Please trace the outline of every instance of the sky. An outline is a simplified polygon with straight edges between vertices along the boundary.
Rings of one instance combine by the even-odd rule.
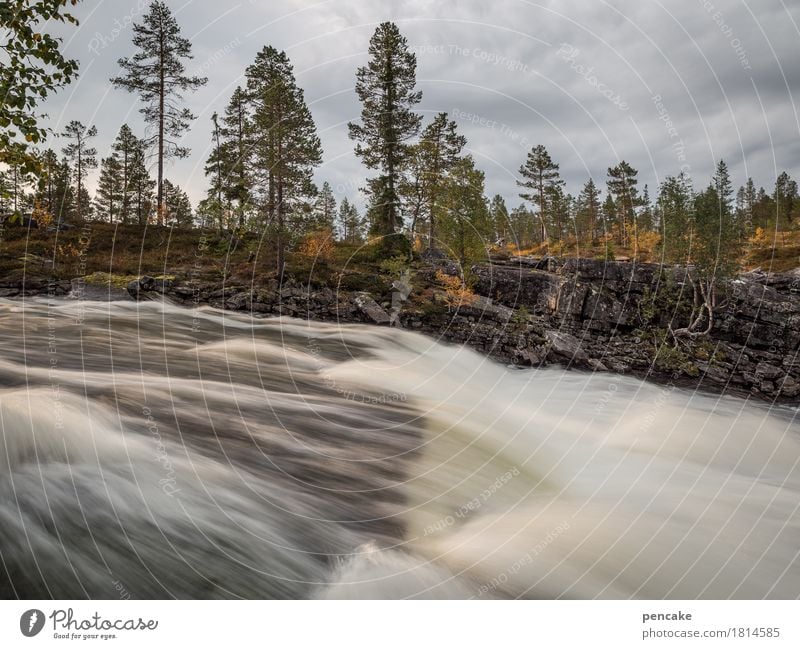
[[[194,59],[187,62],[187,72],[208,77],[208,85],[184,98],[197,118],[183,140],[191,156],[168,164],[165,176],[187,190],[194,204],[205,196],[208,182],[202,171],[211,146],[211,114],[221,112],[258,51],[268,44],[287,52],[316,123],[324,150],[323,163],[314,174],[318,185],[327,179],[336,195],[364,204],[359,191],[368,172],[354,154],[346,123],[360,118],[360,106],[354,91],[356,68],[366,63],[368,42],[378,23],[394,20],[417,56],[417,82],[424,95],[418,109],[427,122],[438,112],[448,112],[468,139],[467,150],[485,173],[487,195],[501,194],[511,207],[520,203],[516,183],[519,169],[532,145],[543,144],[560,167],[569,192],[576,194],[590,176],[604,189],[608,168],[624,159],[639,170],[639,188],[648,183],[652,197],[665,177],[683,171],[691,175],[696,187],[705,187],[719,158],[727,161],[736,188],[749,177],[770,190],[779,172],[800,173],[800,3],[796,0],[615,0],[570,0],[531,2],[524,0],[246,0],[227,2],[206,0],[166,0],[193,46]],[[118,72],[117,59],[133,55],[131,23],[140,22],[149,0],[82,1],[73,10],[80,27],[52,26],[51,32],[63,35],[66,54],[80,61],[80,78],[45,102],[49,125],[57,132],[72,119],[98,126],[95,142],[99,155],[106,156],[121,124],[128,122],[139,136],[144,132],[137,97],[108,83]],[[52,138],[47,144],[59,148],[64,144]]]

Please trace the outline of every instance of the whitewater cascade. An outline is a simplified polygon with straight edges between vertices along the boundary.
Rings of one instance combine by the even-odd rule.
[[[0,593],[5,597],[44,598],[229,598],[517,598],[795,598],[800,596],[800,438],[796,409],[654,385],[616,374],[506,368],[472,351],[399,329],[248,317],[207,308],[189,309],[158,303],[0,300],[0,422],[4,438],[0,466]]]

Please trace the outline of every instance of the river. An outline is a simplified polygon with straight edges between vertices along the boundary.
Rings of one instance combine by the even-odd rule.
[[[400,329],[248,317],[207,308],[189,309],[159,303],[34,300],[0,300],[0,418],[4,447],[0,457],[0,596],[30,598],[764,598],[800,597],[800,438],[796,409],[660,386],[612,374],[504,367],[470,350]]]

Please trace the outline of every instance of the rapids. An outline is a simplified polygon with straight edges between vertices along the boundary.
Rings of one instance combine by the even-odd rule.
[[[0,596],[30,598],[596,598],[797,598],[800,594],[800,438],[795,409],[700,393],[609,374],[504,367],[468,349],[399,329],[248,317],[207,308],[188,309],[161,303],[54,301],[0,301],[0,559]]]

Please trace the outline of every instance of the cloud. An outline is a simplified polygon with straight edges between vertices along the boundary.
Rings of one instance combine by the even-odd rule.
[[[271,44],[288,52],[320,130],[326,157],[316,176],[352,199],[367,172],[353,154],[345,123],[358,117],[360,108],[353,90],[355,69],[367,60],[368,39],[379,21],[396,20],[418,57],[418,80],[425,94],[420,109],[427,118],[439,111],[459,111],[457,119],[472,152],[487,175],[487,190],[517,204],[515,173],[532,144],[543,143],[560,164],[570,192],[576,193],[589,175],[603,186],[607,168],[624,158],[640,170],[640,183],[653,187],[686,164],[700,187],[708,181],[715,161],[725,157],[738,185],[749,175],[769,188],[782,168],[796,175],[800,124],[797,113],[800,68],[794,63],[799,19],[797,6],[716,0],[644,0],[530,2],[526,0],[444,0],[289,0],[281,3],[247,0],[232,4],[195,0],[169,1],[196,56],[187,68],[210,78],[207,87],[185,99],[198,118],[185,140],[193,154],[168,166],[167,177],[187,188],[194,202],[205,196],[204,162],[210,147],[210,114],[221,111],[260,47]],[[142,131],[136,98],[109,85],[108,79],[116,73],[116,59],[132,54],[131,25],[144,12],[145,0],[78,4],[79,30],[62,28],[68,54],[81,60],[81,79],[48,102],[49,121],[58,130],[72,118],[98,125],[97,147],[104,156],[123,121]],[[664,110],[677,134],[676,138],[665,125]]]

